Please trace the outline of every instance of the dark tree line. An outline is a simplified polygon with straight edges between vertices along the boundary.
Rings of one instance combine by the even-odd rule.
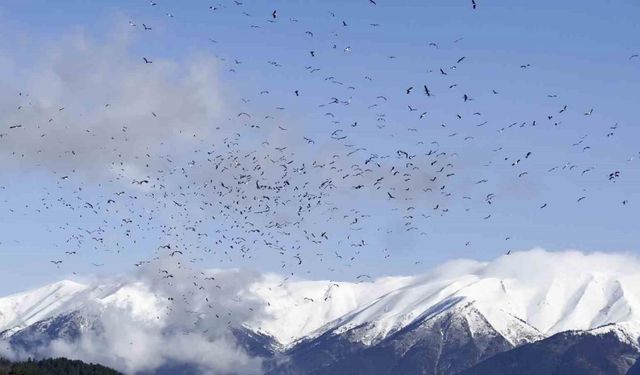
[[[71,360],[64,358],[58,358],[54,359],[47,359],[36,361],[31,359],[24,362],[10,362],[0,358],[0,375],[121,375],[119,372],[97,364],[89,364],[76,360]]]

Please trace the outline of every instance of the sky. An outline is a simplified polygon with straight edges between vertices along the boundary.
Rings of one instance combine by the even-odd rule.
[[[419,273],[446,260],[461,258],[488,260],[507,252],[535,248],[638,253],[640,129],[634,107],[639,103],[640,63],[640,27],[636,21],[640,6],[637,2],[479,1],[475,11],[469,1],[346,1],[194,2],[162,1],[58,2],[9,0],[0,5],[0,234],[0,295],[14,292],[54,280],[131,272],[135,263],[154,257],[172,232],[174,248],[188,249],[188,261],[214,268],[239,268],[282,273],[293,277],[350,280],[361,274],[375,276]],[[398,149],[415,155],[414,163],[428,166],[427,151],[447,152],[432,169],[424,168],[410,180],[376,191],[370,179],[354,181],[365,185],[362,194],[339,184],[327,197],[336,211],[315,211],[304,230],[331,238],[319,245],[306,242],[303,226],[289,228],[285,255],[258,241],[245,253],[215,242],[214,233],[239,231],[220,213],[198,205],[198,198],[171,205],[185,190],[226,181],[202,157],[213,148],[237,149],[240,154],[273,155],[271,147],[287,147],[284,153],[297,164],[330,163],[336,153],[344,170],[372,155],[389,156],[386,166],[405,164]],[[182,173],[162,176],[171,200],[155,187],[138,186],[131,182],[168,170],[167,163],[182,165]],[[333,176],[312,168],[303,179],[315,184]],[[187,233],[195,217],[206,217],[197,231],[209,234],[207,238]],[[343,215],[362,215],[362,227],[344,224]],[[105,203],[121,190],[128,203]],[[336,129],[349,138],[337,141],[330,135]],[[450,178],[434,172],[447,163]],[[428,85],[434,96],[423,95],[421,86]],[[393,191],[397,197],[389,200],[385,191]],[[367,246],[345,246],[362,240]],[[418,229],[407,233],[407,222]]]

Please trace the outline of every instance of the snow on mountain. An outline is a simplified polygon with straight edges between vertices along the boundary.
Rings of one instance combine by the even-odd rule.
[[[415,321],[426,319],[454,306],[471,303],[489,323],[492,327],[513,344],[517,344],[566,330],[587,330],[613,323],[640,323],[640,268],[636,259],[623,256],[598,254],[587,255],[577,252],[549,253],[540,249],[501,257],[489,263],[469,262],[454,262],[447,264],[428,275],[415,278],[410,282],[343,316],[318,330],[313,334],[318,335],[328,331],[338,334],[357,327],[366,326],[366,330],[360,329],[359,341],[368,345],[375,343]]]
[[[612,332],[620,342],[630,345],[640,352],[640,324],[637,322],[632,322],[628,321],[626,322],[610,324],[585,331],[586,334],[597,335],[604,335]]]
[[[9,336],[14,332],[42,321],[58,316],[80,311],[87,313],[95,313],[108,306],[118,308],[130,314],[131,318],[151,321],[166,304],[167,302],[151,291],[148,286],[140,282],[89,285],[82,284],[72,281],[64,280],[37,289],[0,298],[0,332],[5,336]]]
[[[390,277],[364,283],[335,282],[327,281],[303,281],[286,282],[278,275],[265,275],[262,282],[251,284],[242,293],[242,297],[253,298],[257,297],[263,302],[264,314],[244,323],[247,328],[274,337],[280,344],[287,345],[347,313],[377,298],[410,282],[414,278],[408,277]],[[157,316],[157,312],[167,306],[166,296],[151,290],[148,286],[140,282],[88,285],[65,280],[30,291],[0,298],[0,332],[10,332],[19,330],[40,321],[78,310],[91,310],[107,307],[114,307],[128,312],[135,319],[144,319]]]
[[[268,275],[263,282],[251,285],[250,291],[266,302],[265,313],[254,320],[246,322],[245,326],[253,330],[272,336],[285,346],[289,345],[319,329],[331,322],[393,291],[403,287],[413,282],[414,277],[384,277],[371,282],[354,283],[348,282],[318,281],[297,281],[284,283],[281,277],[273,275]]]
[[[358,327],[359,334],[352,338],[366,345],[374,344],[414,322],[427,319],[455,307],[471,305],[493,329],[515,346],[566,330],[588,330],[614,323],[625,323],[618,326],[631,336],[640,337],[640,301],[640,263],[632,256],[573,252],[550,253],[539,249],[500,257],[490,262],[480,262],[467,260],[450,262],[424,275],[409,277],[387,277],[365,282],[287,281],[276,275],[265,275],[257,282],[252,282],[241,289],[237,297],[261,301],[264,311],[249,317],[244,326],[254,331],[274,337],[282,345],[291,346],[299,340],[317,337],[325,333],[339,334]],[[88,308],[117,307],[139,319],[152,321],[168,303],[166,297],[142,282],[135,282],[95,285],[84,285],[69,281],[63,281],[31,291],[0,298],[0,332],[7,331],[5,335],[51,317]],[[473,318],[467,323],[473,328]]]
[[[27,292],[11,295],[0,299],[0,332],[11,329],[20,329],[55,315],[66,312],[73,308],[70,304],[76,296],[86,290],[87,286],[71,281],[65,280]]]

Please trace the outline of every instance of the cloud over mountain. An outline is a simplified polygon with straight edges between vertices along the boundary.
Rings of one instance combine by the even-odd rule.
[[[101,363],[129,373],[153,370],[172,363],[187,363],[204,371],[260,373],[263,359],[254,357],[234,332],[240,330],[273,338],[273,350],[282,352],[318,338],[347,336],[353,342],[366,347],[386,342],[392,334],[406,331],[411,326],[456,311],[467,315],[465,306],[472,306],[475,311],[469,319],[486,321],[507,342],[517,346],[568,330],[588,330],[614,323],[630,336],[640,336],[640,263],[637,257],[623,254],[587,253],[576,251],[552,252],[536,249],[504,256],[489,262],[462,260],[449,262],[423,275],[404,277],[388,277],[370,281],[352,282],[288,280],[278,275],[261,275],[251,272],[192,269],[159,259],[133,275],[115,280],[103,280],[91,285],[62,282],[33,291],[0,299],[0,323],[6,340],[14,343],[12,357],[39,356],[62,356]],[[485,323],[469,321],[470,329],[483,333]],[[54,336],[44,340],[33,338],[53,332]]]

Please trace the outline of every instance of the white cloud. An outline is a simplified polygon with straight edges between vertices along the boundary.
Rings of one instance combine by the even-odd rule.
[[[640,259],[635,255],[628,253],[614,253],[594,252],[590,253],[576,250],[570,250],[558,252],[552,252],[539,248],[528,251],[519,252],[497,258],[486,265],[479,274],[483,276],[489,276],[503,278],[511,278],[530,281],[550,279],[558,275],[578,275],[603,273],[613,277],[636,274],[640,271]]]
[[[72,342],[65,340],[54,340],[43,352],[47,356],[56,357],[60,356],[89,362],[100,363],[128,373],[153,370],[167,363],[186,363],[197,366],[204,373],[260,373],[261,360],[251,357],[240,348],[231,336],[222,336],[212,337],[201,332],[185,332],[178,328],[174,328],[168,333],[162,325],[132,319],[118,310],[108,310],[101,315],[100,322],[103,329],[101,332],[90,332],[81,336],[79,340]]]
[[[36,164],[61,173],[81,172],[93,175],[104,175],[110,171],[129,172],[143,169],[147,153],[152,154],[163,149],[180,150],[179,144],[194,142],[193,135],[205,136],[222,113],[219,83],[216,76],[216,60],[204,55],[180,62],[156,59],[148,65],[132,50],[131,41],[120,36],[102,43],[92,39],[79,32],[43,46],[37,51],[32,51],[30,62],[9,60],[7,56],[0,65],[22,66],[0,96],[0,129],[3,152],[0,159]],[[23,127],[9,129],[17,124]]]

